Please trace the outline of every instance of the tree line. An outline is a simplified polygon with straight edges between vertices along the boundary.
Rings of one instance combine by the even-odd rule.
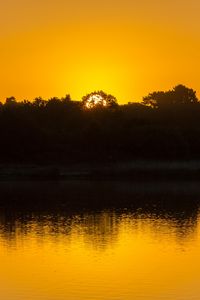
[[[56,97],[46,100],[39,97],[32,101],[18,101],[13,97],[7,98],[5,102],[0,104],[0,135],[1,139],[0,158],[1,163],[7,162],[65,163],[84,162],[111,161],[145,159],[170,159],[175,160],[200,159],[200,103],[194,90],[178,84],[173,90],[153,92],[144,97],[142,103],[130,103],[123,105],[118,105],[115,97],[102,92],[94,92],[83,97],[83,101],[72,101],[70,94],[60,99]],[[93,105],[88,109],[87,104],[88,98]],[[94,95],[100,95],[97,102]]]

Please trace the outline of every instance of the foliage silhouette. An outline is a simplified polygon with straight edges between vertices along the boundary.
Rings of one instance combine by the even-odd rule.
[[[100,92],[110,104],[104,107],[100,105],[91,109],[85,109],[85,101],[95,92],[85,96],[82,101],[72,101],[69,95],[61,99],[54,97],[46,101],[40,97],[31,102],[27,100],[18,102],[12,97],[7,99],[5,103],[0,104],[0,135],[1,139],[0,156],[0,163],[32,163],[36,162],[41,164],[58,163],[99,162],[103,161],[110,162],[123,161],[121,160],[154,159],[159,160],[200,159],[200,105],[193,90],[178,84],[172,91],[152,93],[145,97],[143,103],[131,103],[124,105],[118,105],[115,97]]]
[[[177,86],[172,89],[174,90],[165,91],[167,92],[160,91],[151,93],[147,96],[143,98],[143,103],[150,106],[154,108],[162,108],[168,106],[176,105],[189,104],[194,104],[198,102],[198,100],[196,96],[196,92],[192,89],[188,88],[183,85],[177,85]]]

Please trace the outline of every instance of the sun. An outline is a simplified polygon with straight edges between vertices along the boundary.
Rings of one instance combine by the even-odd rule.
[[[85,106],[90,109],[91,108],[92,108],[98,105],[105,106],[107,106],[107,102],[106,101],[100,94],[97,93],[92,95],[87,99]]]
[[[117,99],[113,96],[109,94],[106,94],[104,91],[100,90],[101,91],[96,91],[86,95],[82,97],[82,101],[83,107],[87,108],[86,109],[101,108],[112,108],[117,106]]]

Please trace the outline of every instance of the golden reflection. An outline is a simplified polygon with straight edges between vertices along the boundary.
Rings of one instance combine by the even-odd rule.
[[[187,214],[180,223],[179,216],[169,214],[160,216],[154,213],[128,212],[102,211],[102,212],[66,215],[62,214],[36,215],[20,217],[15,216],[6,218],[3,214],[0,219],[0,258],[1,262],[0,281],[0,287],[2,299],[23,300],[28,299],[33,300],[40,299],[51,300],[56,299],[60,300],[69,299],[136,299],[141,298],[153,300],[164,298],[169,299],[190,299],[200,294],[200,286],[195,284],[200,281],[200,262],[199,258],[200,244],[199,223],[196,215]]]

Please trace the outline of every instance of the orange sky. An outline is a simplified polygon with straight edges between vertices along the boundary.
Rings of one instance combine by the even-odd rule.
[[[37,96],[45,97],[60,96],[70,93],[73,99],[79,99],[88,92],[101,89],[116,96],[120,103],[131,101],[139,101],[148,93],[155,90],[167,90],[180,83],[184,84],[195,89],[200,94],[199,74],[200,66],[200,20],[199,16],[200,6],[199,0],[136,0],[103,0],[99,1],[85,0],[8,0],[1,3],[0,18],[0,53],[1,61],[0,84],[0,101],[13,94],[18,99],[32,99]]]

